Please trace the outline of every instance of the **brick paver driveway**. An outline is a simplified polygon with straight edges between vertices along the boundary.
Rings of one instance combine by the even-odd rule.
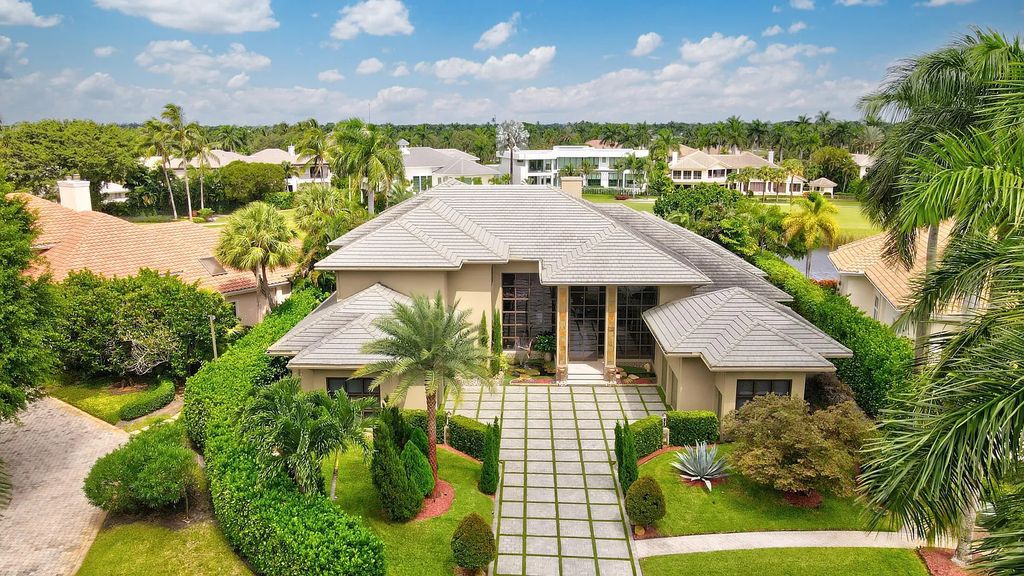
[[[627,418],[631,421],[666,411],[655,387],[573,386],[569,387],[505,386],[490,392],[469,388],[455,413],[490,422],[496,415],[502,422],[501,460],[504,464],[498,503],[497,529],[499,554],[493,574],[500,575],[632,576],[638,573],[628,535],[628,526],[613,474],[615,422]]]
[[[55,399],[45,398],[35,402],[20,416],[21,425],[10,423],[0,424],[0,456],[5,462],[13,483],[12,501],[7,509],[0,510],[0,574],[5,576],[66,575],[75,573],[96,534],[105,514],[86,500],[82,488],[85,477],[96,459],[112,450],[127,439],[127,434]]]

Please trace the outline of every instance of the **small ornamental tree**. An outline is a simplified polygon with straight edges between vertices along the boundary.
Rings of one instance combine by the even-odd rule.
[[[496,491],[498,480],[498,463],[500,447],[500,431],[496,418],[494,423],[487,426],[487,430],[485,436],[485,449],[481,474],[478,485],[479,490],[485,494],[493,495]]]
[[[392,439],[397,451],[403,450],[410,437],[412,430],[403,417],[399,408],[391,403],[382,408],[379,415],[379,420],[386,423]],[[425,443],[422,451],[426,454]]]
[[[500,357],[503,353],[502,326],[501,313],[498,309],[494,309],[492,317],[490,345],[492,357],[491,364],[491,373],[496,374],[500,371],[501,367]]]
[[[420,489],[420,493],[425,497],[431,494],[434,490],[435,484],[432,472],[428,461],[424,452],[420,450],[414,442],[408,442],[403,450],[401,455],[403,467],[410,480]]]
[[[646,529],[665,516],[666,512],[665,498],[657,481],[652,476],[643,476],[635,481],[626,492],[625,503],[626,512],[634,525],[637,535],[643,535]]]
[[[494,535],[489,524],[478,514],[474,512],[463,518],[453,535],[451,542],[452,551],[457,565],[461,567],[478,573],[490,563],[496,557],[496,548]]]
[[[638,476],[637,456],[635,440],[628,422],[620,428],[621,444],[621,457],[618,464],[619,481],[624,493],[628,490]]]
[[[489,345],[487,319],[486,310],[481,315],[480,323],[478,329],[478,341],[481,348],[488,349]]]
[[[622,428],[621,423],[617,421],[615,425],[614,434],[614,452],[616,461],[619,471],[621,471],[622,453]]]
[[[419,511],[422,505],[423,499],[420,489],[408,475],[399,458],[389,429],[386,423],[380,422],[374,431],[374,448],[371,469],[372,480],[379,494],[379,499],[386,515],[392,520],[402,522],[413,518]]]

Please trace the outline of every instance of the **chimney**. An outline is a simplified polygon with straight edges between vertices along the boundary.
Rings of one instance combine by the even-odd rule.
[[[560,179],[562,192],[570,196],[578,198],[582,198],[583,178],[579,176],[562,176]]]
[[[677,149],[672,152],[671,156],[671,160],[674,164],[674,162],[678,161],[679,155],[679,150]]]
[[[293,157],[295,156],[295,146],[293,145],[289,145],[287,150],[289,155]]]
[[[775,153],[773,149],[768,150],[768,155],[767,160],[770,164],[774,164],[774,159]]]
[[[61,205],[78,212],[87,212],[92,210],[90,189],[88,180],[62,180],[57,182],[60,200]]]

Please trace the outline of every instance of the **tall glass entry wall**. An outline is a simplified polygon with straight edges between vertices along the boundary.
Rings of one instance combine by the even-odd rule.
[[[642,317],[642,313],[658,305],[658,288],[653,286],[619,286],[617,290],[616,351],[616,359],[645,360],[654,359],[654,339]]]
[[[503,273],[501,277],[502,287],[502,344],[504,350],[524,349],[529,348],[534,338],[541,334],[548,333],[554,334],[557,305],[557,291],[555,287],[541,285],[538,273]]]

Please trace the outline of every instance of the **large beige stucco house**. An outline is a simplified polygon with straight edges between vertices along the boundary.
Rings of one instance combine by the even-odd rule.
[[[546,185],[479,186],[451,185],[433,188],[395,206],[329,244],[335,251],[315,266],[336,273],[338,291],[268,350],[270,354],[290,357],[289,366],[307,389],[345,389],[351,394],[385,397],[391,390],[370,391],[367,380],[349,379],[353,371],[373,359],[362,352],[362,344],[378,336],[373,319],[388,313],[393,302],[440,292],[448,303],[470,311],[470,319],[501,311],[504,350],[510,354],[527,350],[540,333],[556,334],[556,379],[561,383],[615,383],[618,365],[650,365],[670,404],[678,409],[707,409],[723,415],[757,395],[771,392],[802,396],[807,375],[835,370],[829,358],[849,357],[851,352],[783,305],[791,297],[768,282],[763,272],[719,246],[680,227],[623,206],[594,204]],[[405,406],[424,406],[421,388],[406,397]]]

